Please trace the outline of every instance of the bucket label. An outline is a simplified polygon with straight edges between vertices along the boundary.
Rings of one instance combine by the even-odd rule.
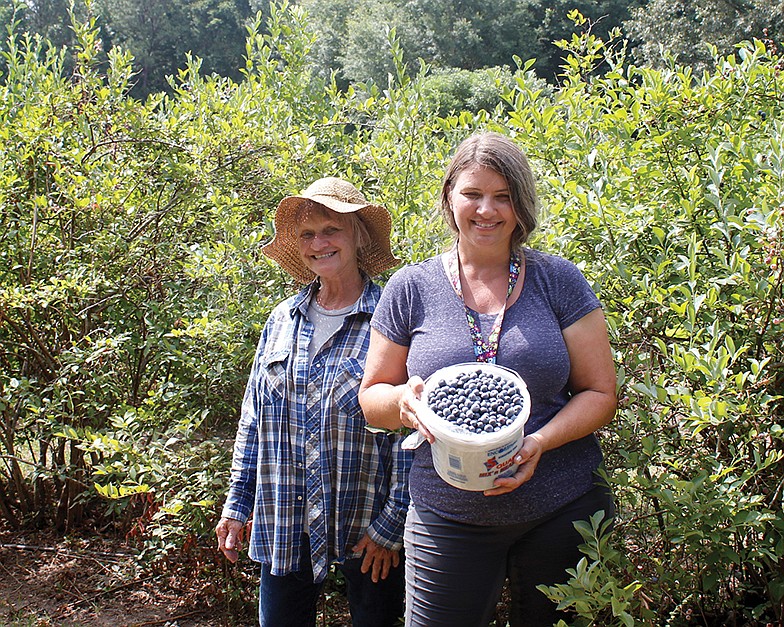
[[[468,478],[463,474],[458,473],[451,470],[446,473],[451,479],[457,483],[464,484],[468,482]]]
[[[498,462],[495,456],[488,458],[484,463],[484,464],[488,471],[492,470],[494,467],[498,465]]]
[[[453,455],[449,455],[448,458],[450,467],[457,470],[462,470],[462,461],[461,457]]]
[[[480,478],[495,476],[499,475],[510,469],[514,464],[513,458],[510,458],[498,464],[494,457],[491,461],[496,462],[492,466],[488,465],[491,460],[488,460],[485,464],[489,472],[481,472],[479,475]]]
[[[514,440],[498,448],[489,450],[487,453],[488,458],[499,457],[503,457],[517,447],[518,447],[518,442]]]

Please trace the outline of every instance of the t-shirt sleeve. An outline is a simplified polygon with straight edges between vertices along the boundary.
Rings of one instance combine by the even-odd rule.
[[[577,266],[567,259],[553,256],[549,258],[551,266],[549,274],[551,281],[551,288],[549,292],[552,307],[558,318],[561,329],[565,329],[592,311],[602,306],[599,299],[585,277]]]
[[[391,341],[402,346],[410,347],[411,337],[411,318],[414,308],[412,295],[415,291],[410,269],[406,267],[399,270],[391,276],[383,291],[371,320],[371,327],[379,332]]]

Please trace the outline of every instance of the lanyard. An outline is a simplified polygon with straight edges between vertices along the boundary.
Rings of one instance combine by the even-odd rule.
[[[495,363],[498,350],[501,328],[510,297],[513,291],[520,273],[521,263],[519,255],[514,251],[510,254],[508,288],[506,300],[503,308],[498,314],[486,342],[483,338],[478,317],[465,303],[460,281],[460,263],[456,247],[447,253],[447,273],[455,291],[463,303],[467,322],[474,348],[475,355],[478,362]]]

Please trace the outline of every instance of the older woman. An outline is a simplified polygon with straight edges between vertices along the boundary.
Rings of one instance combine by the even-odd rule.
[[[337,564],[345,577],[353,624],[366,627],[395,625],[403,613],[403,583],[400,553],[407,500],[409,454],[400,450],[399,436],[369,431],[357,399],[369,341],[370,319],[382,290],[368,278],[398,264],[390,250],[390,216],[384,207],[369,203],[350,183],[331,177],[317,180],[300,195],[283,198],[276,211],[274,239],[262,250],[305,287],[295,295],[276,306],[263,329],[247,387],[235,442],[228,495],[216,532],[220,549],[232,561],[237,560],[244,523],[252,516],[253,521],[249,544],[250,557],[261,563],[259,624],[272,627],[316,625],[316,602],[331,564]]]
[[[572,525],[600,510],[612,516],[612,499],[597,473],[603,458],[594,432],[612,419],[616,408],[614,367],[601,304],[576,266],[565,259],[523,246],[536,224],[537,199],[533,174],[522,151],[506,137],[486,132],[463,141],[448,167],[442,187],[441,206],[444,217],[456,235],[456,245],[446,253],[396,272],[387,284],[372,321],[371,344],[359,399],[370,424],[393,429],[402,425],[418,429],[427,441],[416,449],[410,476],[411,503],[405,530],[407,625],[426,627],[481,627],[491,620],[504,580],[508,578],[511,592],[510,621],[512,626],[548,627],[562,617],[536,585],[566,581],[565,569],[577,565],[581,538]],[[531,394],[531,411],[523,444],[515,459],[520,466],[513,476],[500,478],[485,493],[460,490],[443,481],[435,470],[430,448],[433,437],[416,413],[414,399],[423,392],[423,379],[444,366],[473,361],[495,362],[519,372]]]

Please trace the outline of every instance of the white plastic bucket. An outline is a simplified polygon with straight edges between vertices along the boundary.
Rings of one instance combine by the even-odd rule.
[[[477,362],[452,365],[436,371],[426,380],[422,401],[416,405],[417,416],[434,436],[435,440],[431,447],[433,462],[438,475],[450,485],[469,491],[482,491],[492,488],[496,478],[514,475],[518,467],[512,460],[521,447],[524,436],[524,427],[530,413],[530,396],[524,380],[513,370],[493,364]],[[489,433],[473,433],[461,430],[439,416],[428,407],[428,396],[441,380],[451,380],[464,371],[472,372],[479,369],[491,372],[511,381],[517,386],[523,398],[523,408],[512,423],[495,432]],[[417,447],[422,440],[417,431],[405,448]]]

